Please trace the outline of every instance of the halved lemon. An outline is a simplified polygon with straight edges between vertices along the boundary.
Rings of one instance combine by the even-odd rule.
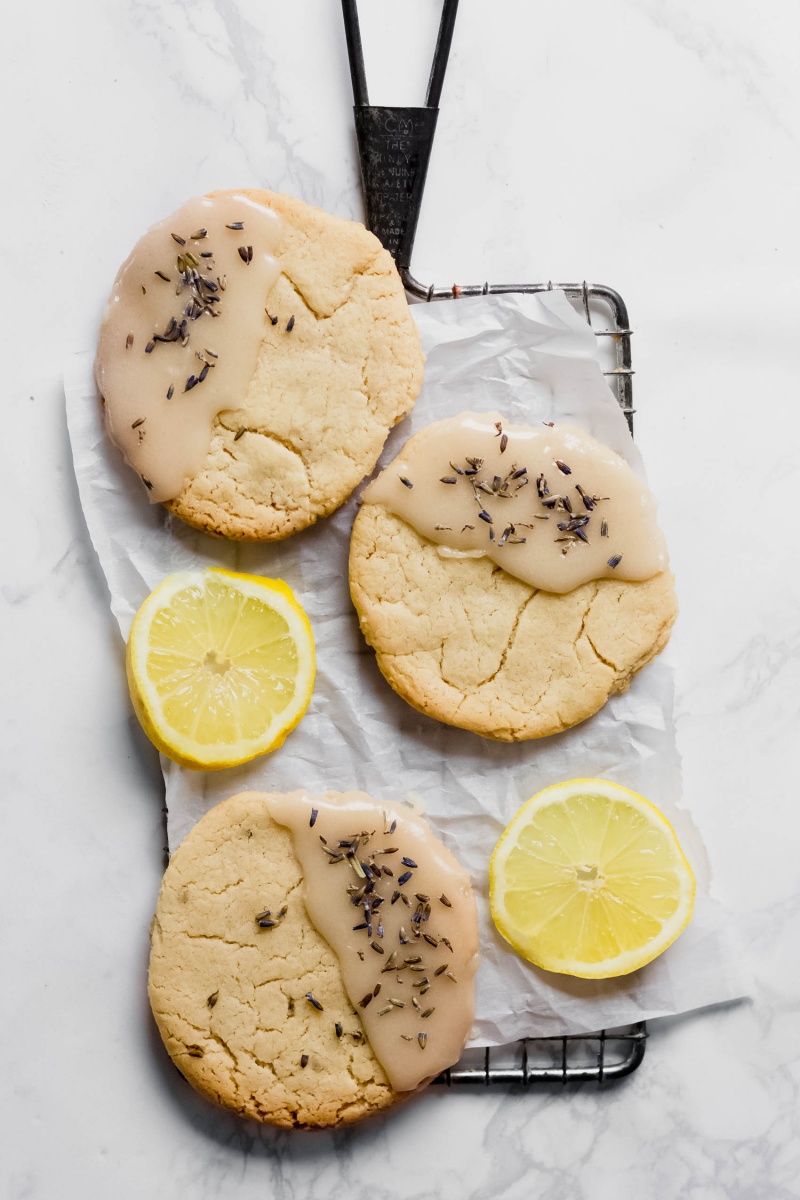
[[[288,586],[281,581],[212,568],[171,574],[148,596],[134,618],[127,646],[127,674],[133,704],[143,728],[159,750],[182,765],[200,769],[219,769],[239,764],[278,748],[307,711],[315,678],[315,650],[310,622]]]
[[[680,935],[692,916],[696,888],[694,876],[669,822],[653,804],[627,788],[600,779],[578,779],[548,787],[525,803],[502,834],[490,862],[490,897],[492,916],[500,933],[525,958],[545,970],[587,978],[620,976],[635,971],[662,953]]]

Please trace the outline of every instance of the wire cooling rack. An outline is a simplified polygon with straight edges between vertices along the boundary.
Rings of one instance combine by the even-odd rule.
[[[434,302],[488,294],[530,294],[556,289],[563,291],[583,314],[598,339],[604,370],[633,433],[631,334],[627,309],[620,295],[609,286],[586,283],[455,284],[445,287],[421,284],[411,273],[410,262],[438,114],[438,109],[459,0],[445,0],[424,107],[373,106],[369,103],[356,0],[342,0],[364,195],[368,226],[394,257],[407,293],[420,302]],[[648,1033],[645,1021],[633,1025],[586,1034],[528,1038],[509,1046],[467,1051],[458,1062],[434,1081],[446,1087],[555,1083],[608,1082],[631,1074],[643,1061]]]
[[[460,1085],[523,1085],[546,1083],[610,1082],[631,1074],[640,1064],[644,1056],[647,1033],[645,1022],[591,1034],[529,1038],[507,1047],[474,1049],[465,1053],[456,1065],[444,1072],[433,1082],[449,1087]]]

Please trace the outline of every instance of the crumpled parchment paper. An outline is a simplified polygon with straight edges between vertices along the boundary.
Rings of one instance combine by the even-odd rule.
[[[595,717],[560,736],[513,745],[499,744],[443,725],[412,710],[385,683],[363,638],[348,594],[347,547],[357,496],[328,519],[280,544],[253,546],[224,542],[193,531],[148,500],[138,480],[106,437],[92,374],[92,352],[71,358],[65,377],[68,421],[76,474],[87,525],[108,583],[112,609],[124,638],[136,611],[151,589],[172,571],[215,565],[286,579],[309,614],[317,642],[318,676],[309,712],[281,749],[240,768],[204,774],[183,769],[162,757],[172,848],[210,806],[241,789],[365,790],[377,799],[410,799],[422,807],[435,830],[471,872],[479,903],[482,962],[477,975],[476,1016],[471,1045],[500,1045],[524,1036],[587,1032],[701,1007],[742,995],[747,987],[723,913],[707,895],[709,872],[705,850],[687,813],[680,808],[681,775],[672,717],[673,679],[667,653],[640,672],[627,693],[613,698]],[[671,948],[641,971],[617,980],[589,981],[544,973],[518,957],[496,932],[488,910],[488,860],[501,831],[527,797],[551,783],[580,776],[601,776],[628,785],[658,804],[673,823],[698,876],[698,899],[692,924]],[[643,474],[641,459],[599,366],[596,337],[562,292],[531,296],[490,296],[413,306],[427,359],[425,386],[413,413],[390,435],[381,463],[389,461],[411,433],[432,421],[465,410],[499,410],[510,422],[573,421],[612,447]]]

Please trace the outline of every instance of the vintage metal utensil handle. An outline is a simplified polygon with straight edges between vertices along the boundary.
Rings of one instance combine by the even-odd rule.
[[[424,107],[374,106],[369,103],[356,0],[342,0],[349,61],[354,97],[354,110],[368,225],[394,257],[401,272],[409,267],[438,114],[438,109],[459,0],[445,0]]]

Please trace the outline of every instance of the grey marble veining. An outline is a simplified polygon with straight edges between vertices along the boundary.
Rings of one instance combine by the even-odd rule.
[[[431,1094],[357,1131],[295,1136],[241,1123],[198,1099],[166,1061],[149,1019],[144,986],[148,926],[160,879],[162,837],[158,764],[129,711],[122,652],[77,501],[64,422],[61,367],[68,352],[91,345],[112,275],[140,230],[192,193],[217,186],[266,184],[348,216],[362,213],[339,4],[328,2],[88,0],[69,6],[43,0],[5,15],[0,86],[6,115],[3,479],[6,549],[0,581],[4,673],[3,1078],[0,1192],[11,1200],[95,1200],[361,1197],[583,1200],[649,1196],[679,1200],[783,1200],[800,1195],[800,827],[796,786],[800,585],[792,512],[800,483],[797,306],[800,84],[796,70],[797,18],[792,6],[611,0],[607,3],[461,5],[415,257],[415,273],[427,282],[580,277],[616,285],[629,303],[635,327],[637,432],[669,540],[683,610],[673,641],[685,800],[710,849],[714,894],[728,909],[754,980],[752,1001],[655,1025],[642,1070],[618,1087]],[[368,49],[376,55],[375,99],[406,100],[391,49],[410,46],[419,20],[421,60],[430,60],[430,12],[417,0],[363,0]],[[408,73],[414,103],[425,69]]]

